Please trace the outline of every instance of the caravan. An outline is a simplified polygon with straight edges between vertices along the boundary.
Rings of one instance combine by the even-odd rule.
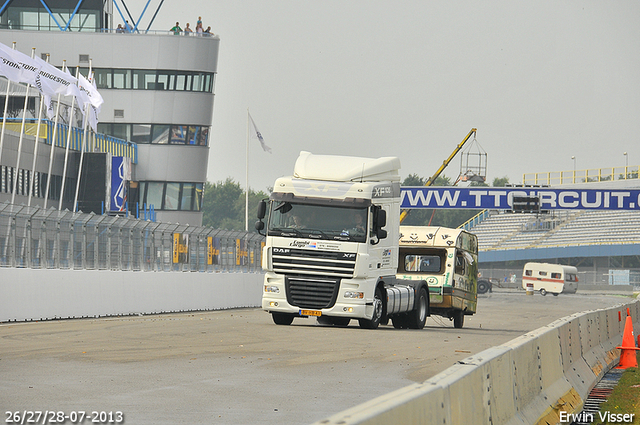
[[[528,285],[532,285],[534,291],[539,291],[542,296],[551,293],[555,296],[561,293],[576,293],[578,285],[577,268],[572,266],[567,266],[556,264],[540,263],[530,262],[525,264],[522,277],[522,286],[526,291]]]

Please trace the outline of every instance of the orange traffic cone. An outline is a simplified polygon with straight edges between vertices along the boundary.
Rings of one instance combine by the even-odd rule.
[[[640,350],[640,348],[636,348],[633,333],[633,328],[632,319],[628,312],[623,333],[622,346],[615,347],[622,350],[619,364],[615,369],[626,369],[632,367],[638,367],[636,355],[635,351]]]

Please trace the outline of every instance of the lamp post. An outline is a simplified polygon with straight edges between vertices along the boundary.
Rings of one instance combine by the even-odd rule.
[[[576,179],[576,158],[577,157],[573,156],[571,158],[573,161],[574,168],[573,173],[573,183],[575,183]]]
[[[627,152],[623,152],[623,154],[625,158],[625,174],[624,172],[625,177],[624,178],[625,180],[629,178],[630,177],[628,173],[628,154]]]

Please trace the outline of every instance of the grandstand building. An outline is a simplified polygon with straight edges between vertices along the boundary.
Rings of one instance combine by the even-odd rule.
[[[127,197],[129,210],[146,207],[155,211],[157,221],[187,224],[199,226],[202,222],[202,198],[208,162],[219,40],[218,36],[176,35],[168,31],[150,31],[136,27],[130,32],[115,31],[118,22],[124,24],[124,16],[113,12],[113,2],[100,0],[21,0],[0,4],[0,42],[9,46],[16,41],[16,49],[30,55],[32,47],[43,59],[48,55],[52,64],[60,68],[64,62],[73,72],[77,68],[86,76],[91,66],[98,89],[104,100],[97,130],[110,142],[101,147],[93,142],[94,152],[108,152],[115,156],[130,156],[132,164]],[[47,179],[49,151],[54,148],[54,165],[51,176],[50,207],[58,204],[63,171],[64,149],[43,143],[38,152],[36,172],[32,173],[34,135],[26,135],[20,163],[16,169],[18,137],[14,127],[8,131],[0,159],[1,171],[0,202],[13,198],[17,204],[28,202],[29,182],[33,181],[42,186]],[[77,146],[69,161],[63,207],[73,209],[73,192],[78,171],[79,156]],[[25,88],[12,83],[10,91],[12,117],[20,117]],[[104,190],[108,176],[94,176],[82,183],[85,196]],[[30,90],[28,106],[29,118],[36,118],[39,98],[35,89]],[[32,205],[43,205],[43,189],[39,186],[39,193],[34,189]],[[0,86],[3,101],[7,82],[3,77]],[[14,177],[18,182],[18,194],[11,193]],[[80,198],[77,206],[87,213],[85,205]],[[80,126],[76,119],[71,126]]]
[[[546,262],[577,266],[581,283],[600,285],[632,285],[640,288],[640,213],[637,209],[622,211],[590,210],[573,210],[567,211],[551,210],[541,214],[517,213],[510,211],[484,211],[482,220],[476,220],[474,225],[467,228],[479,238],[479,262],[483,277],[491,277],[500,280],[513,274],[517,275],[519,283],[524,264],[529,261]],[[559,184],[552,188],[640,189],[637,167],[633,167],[636,172],[628,174],[630,178],[617,179],[612,178],[588,183],[577,183],[582,180],[590,182],[589,178],[576,179],[576,184]]]

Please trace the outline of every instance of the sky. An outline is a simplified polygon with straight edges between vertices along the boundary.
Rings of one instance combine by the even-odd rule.
[[[290,175],[299,152],[370,157],[397,156],[402,162],[401,175],[431,176],[473,127],[477,136],[465,145],[473,153],[486,152],[486,181],[508,176],[510,183],[520,183],[524,173],[579,170],[640,164],[638,133],[640,113],[640,2],[633,0],[607,1],[419,0],[164,0],[151,29],[168,31],[175,23],[195,25],[198,15],[220,38],[208,175],[212,183],[231,179],[245,186],[248,109],[272,153],[263,152],[256,137],[249,141],[249,184],[252,189],[266,191],[278,176]],[[460,171],[462,154],[457,155],[443,174],[455,180]],[[139,16],[147,0],[125,0],[133,16]],[[152,0],[141,24],[145,29],[160,1]]]

